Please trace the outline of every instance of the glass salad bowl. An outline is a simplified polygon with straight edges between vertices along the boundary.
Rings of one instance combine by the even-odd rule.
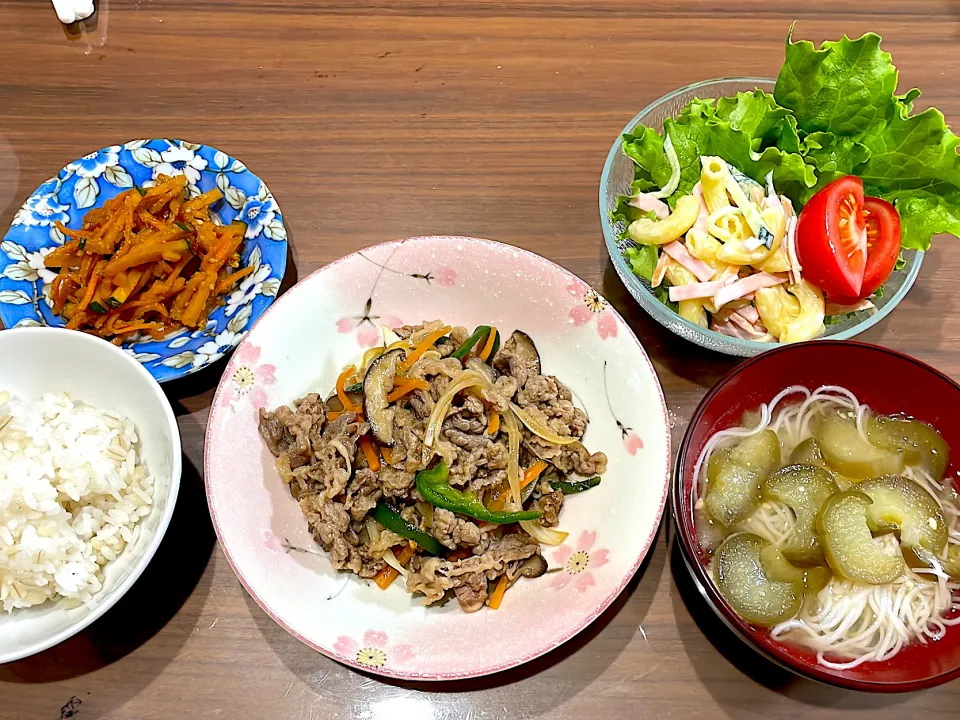
[[[730,355],[750,357],[774,348],[780,344],[733,338],[700,326],[681,317],[656,298],[648,282],[634,274],[623,255],[626,243],[618,238],[625,229],[622,221],[614,222],[611,216],[620,195],[630,194],[634,174],[634,164],[621,149],[621,135],[642,124],[662,132],[664,119],[676,116],[693,98],[717,98],[760,89],[772,93],[775,83],[772,79],[743,77],[707,80],[672,91],[650,104],[634,117],[615,140],[606,160],[601,178],[599,200],[601,220],[607,250],[617,274],[629,292],[645,311],[670,331],[703,347]],[[883,297],[871,298],[877,311],[863,311],[827,326],[823,337],[838,340],[853,338],[873,326],[891,312],[909,291],[916,279],[922,262],[923,251],[908,250],[903,253],[906,264],[885,282]]]

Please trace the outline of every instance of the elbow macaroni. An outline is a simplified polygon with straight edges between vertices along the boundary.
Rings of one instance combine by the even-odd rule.
[[[731,205],[726,190],[726,178],[728,171],[726,163],[720,157],[704,156],[701,159],[702,168],[701,175],[701,185],[704,199],[708,212],[712,214]]]
[[[697,220],[700,210],[700,203],[698,198],[693,195],[687,195],[678,199],[674,210],[670,216],[663,220],[656,221],[645,218],[637,220],[630,224],[628,231],[629,235],[636,243],[644,245],[663,245],[678,239],[694,226]]]

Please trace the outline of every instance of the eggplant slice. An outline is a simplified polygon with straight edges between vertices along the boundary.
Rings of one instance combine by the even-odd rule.
[[[404,357],[404,350],[399,348],[383,354],[373,361],[368,369],[363,381],[364,400],[363,407],[366,418],[372,428],[374,436],[381,445],[392,447],[394,443],[393,432],[394,408],[388,407],[388,396],[393,387],[397,369],[397,363]]]
[[[511,369],[511,362],[515,362],[521,367],[525,368],[530,375],[541,375],[541,361],[539,353],[532,339],[524,332],[516,329],[497,354],[492,363],[493,367],[502,372],[509,374]]]

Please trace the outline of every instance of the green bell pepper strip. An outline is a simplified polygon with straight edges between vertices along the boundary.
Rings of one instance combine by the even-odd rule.
[[[521,511],[513,512],[488,510],[472,492],[458,490],[449,485],[448,480],[449,469],[445,462],[440,462],[434,468],[417,472],[416,481],[417,489],[424,500],[432,505],[479,520],[496,524],[508,524],[526,520],[534,520],[540,518],[542,513],[538,511]]]
[[[550,485],[556,490],[560,490],[566,495],[579,493],[590,489],[600,484],[601,478],[597,475],[596,477],[574,482],[559,480],[550,480]]]
[[[379,502],[374,510],[372,516],[378,523],[388,530],[415,542],[426,552],[433,555],[439,555],[445,548],[433,537],[421,531],[404,519],[396,509],[387,503]]]
[[[473,334],[468,337],[450,356],[461,361],[482,338],[486,338],[492,328],[482,325],[477,327]]]

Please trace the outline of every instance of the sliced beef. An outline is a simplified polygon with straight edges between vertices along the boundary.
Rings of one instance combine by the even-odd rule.
[[[481,537],[481,532],[478,526],[474,523],[458,517],[452,512],[443,508],[434,509],[431,531],[434,537],[442,544],[451,549],[456,549],[462,545],[472,547],[480,543]]]
[[[552,444],[538,437],[530,435],[525,441],[528,448],[535,456],[548,461],[564,473],[575,473],[585,476],[592,476],[605,473],[607,465],[607,456],[602,452],[590,453],[580,442],[576,442],[562,446]]]
[[[564,500],[563,492],[555,491],[542,496],[533,502],[531,509],[542,512],[540,523],[547,527],[553,527],[559,524],[559,516]]]

